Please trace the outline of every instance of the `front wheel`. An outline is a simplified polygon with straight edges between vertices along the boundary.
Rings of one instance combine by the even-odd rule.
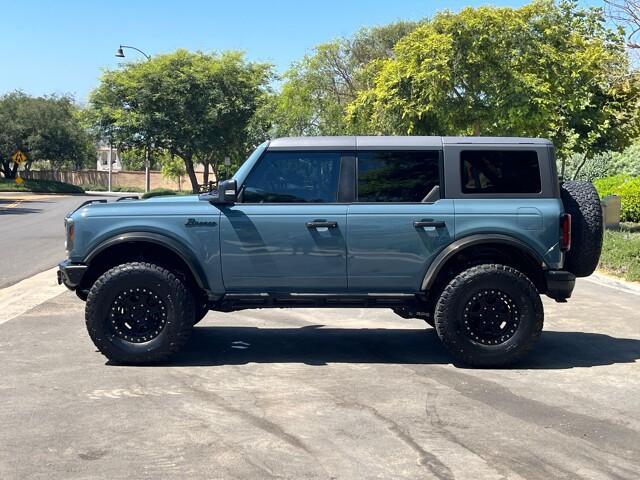
[[[146,364],[164,361],[182,348],[189,338],[195,316],[193,299],[183,283],[171,272],[159,266],[147,263],[134,262],[117,266],[109,270],[98,279],[92,287],[88,295],[85,313],[86,324],[90,336],[98,350],[110,360],[116,363],[127,364]]]
[[[543,325],[543,309],[539,294],[531,281],[519,271],[509,266],[493,264],[483,264],[468,269],[457,275],[444,289],[436,305],[435,314],[435,322],[438,335],[444,345],[457,359],[470,366],[489,367],[496,367],[508,365],[523,357],[535,344],[541,333]]]

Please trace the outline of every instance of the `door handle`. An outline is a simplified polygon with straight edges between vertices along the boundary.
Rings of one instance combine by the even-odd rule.
[[[422,228],[427,227],[442,228],[446,226],[446,222],[442,221],[424,220],[426,221],[414,221],[413,224],[415,228]]]
[[[326,221],[316,220],[314,221],[310,221],[305,224],[307,228],[336,228],[337,226],[337,222],[335,221]]]

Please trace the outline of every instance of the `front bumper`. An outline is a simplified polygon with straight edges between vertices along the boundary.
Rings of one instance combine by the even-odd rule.
[[[545,276],[547,287],[547,296],[554,299],[559,302],[563,302],[570,298],[574,288],[576,277],[570,272],[559,270],[550,270],[545,272]]]
[[[69,290],[75,290],[80,283],[88,267],[86,265],[79,263],[73,263],[68,260],[64,260],[58,264],[59,269],[57,273],[58,284],[64,284]]]

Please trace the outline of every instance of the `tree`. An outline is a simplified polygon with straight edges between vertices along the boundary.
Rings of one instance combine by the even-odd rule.
[[[67,167],[78,169],[95,160],[95,148],[89,136],[82,126],[78,107],[74,103],[73,98],[65,96],[31,97],[17,90],[0,97],[0,153],[2,173],[6,178],[15,178],[19,167],[11,161],[11,156],[17,149],[22,151],[28,156],[24,169],[29,170],[33,162],[47,162],[52,169]]]
[[[607,27],[601,8],[579,9],[575,1],[538,1],[518,9],[485,7],[463,9],[460,13],[442,12],[402,39],[394,49],[394,57],[378,62],[372,87],[360,92],[348,109],[348,119],[353,129],[361,133],[378,134],[400,134],[540,136],[552,139],[562,159],[576,152],[587,155],[610,149],[620,149],[637,133],[638,86],[629,75],[629,66],[621,35]]]
[[[106,72],[101,79],[101,84],[90,96],[91,114],[95,132],[121,148],[138,146],[148,149],[161,148],[183,160],[194,192],[198,192],[198,181],[195,174],[194,162],[199,161],[207,166],[226,156],[235,157],[247,151],[247,128],[255,112],[264,102],[268,93],[268,83],[272,76],[271,66],[267,64],[247,62],[241,53],[231,52],[216,54],[179,50],[173,53],[157,56],[148,61],[128,64],[119,70]]]
[[[356,33],[352,39],[342,38],[317,46],[311,55],[307,55],[293,66],[284,76],[284,82],[280,93],[272,99],[274,103],[270,112],[273,126],[272,130],[275,136],[294,135],[343,135],[349,127],[345,122],[345,108],[354,100],[361,89],[369,85],[371,77],[366,71],[372,61],[387,58],[392,55],[394,45],[408,33],[415,29],[417,23],[400,21],[386,26],[364,29]]]
[[[610,18],[619,24],[628,31],[627,42],[627,46],[632,49],[640,49],[640,39],[637,38],[640,34],[640,0],[604,0],[608,7],[607,12]]]

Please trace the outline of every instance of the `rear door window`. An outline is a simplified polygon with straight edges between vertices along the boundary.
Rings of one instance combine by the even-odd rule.
[[[465,150],[460,153],[461,171],[461,184],[463,193],[474,194],[514,194],[541,193],[541,180],[537,152],[529,150]]]
[[[358,202],[419,203],[440,183],[439,151],[382,151],[358,152]]]

